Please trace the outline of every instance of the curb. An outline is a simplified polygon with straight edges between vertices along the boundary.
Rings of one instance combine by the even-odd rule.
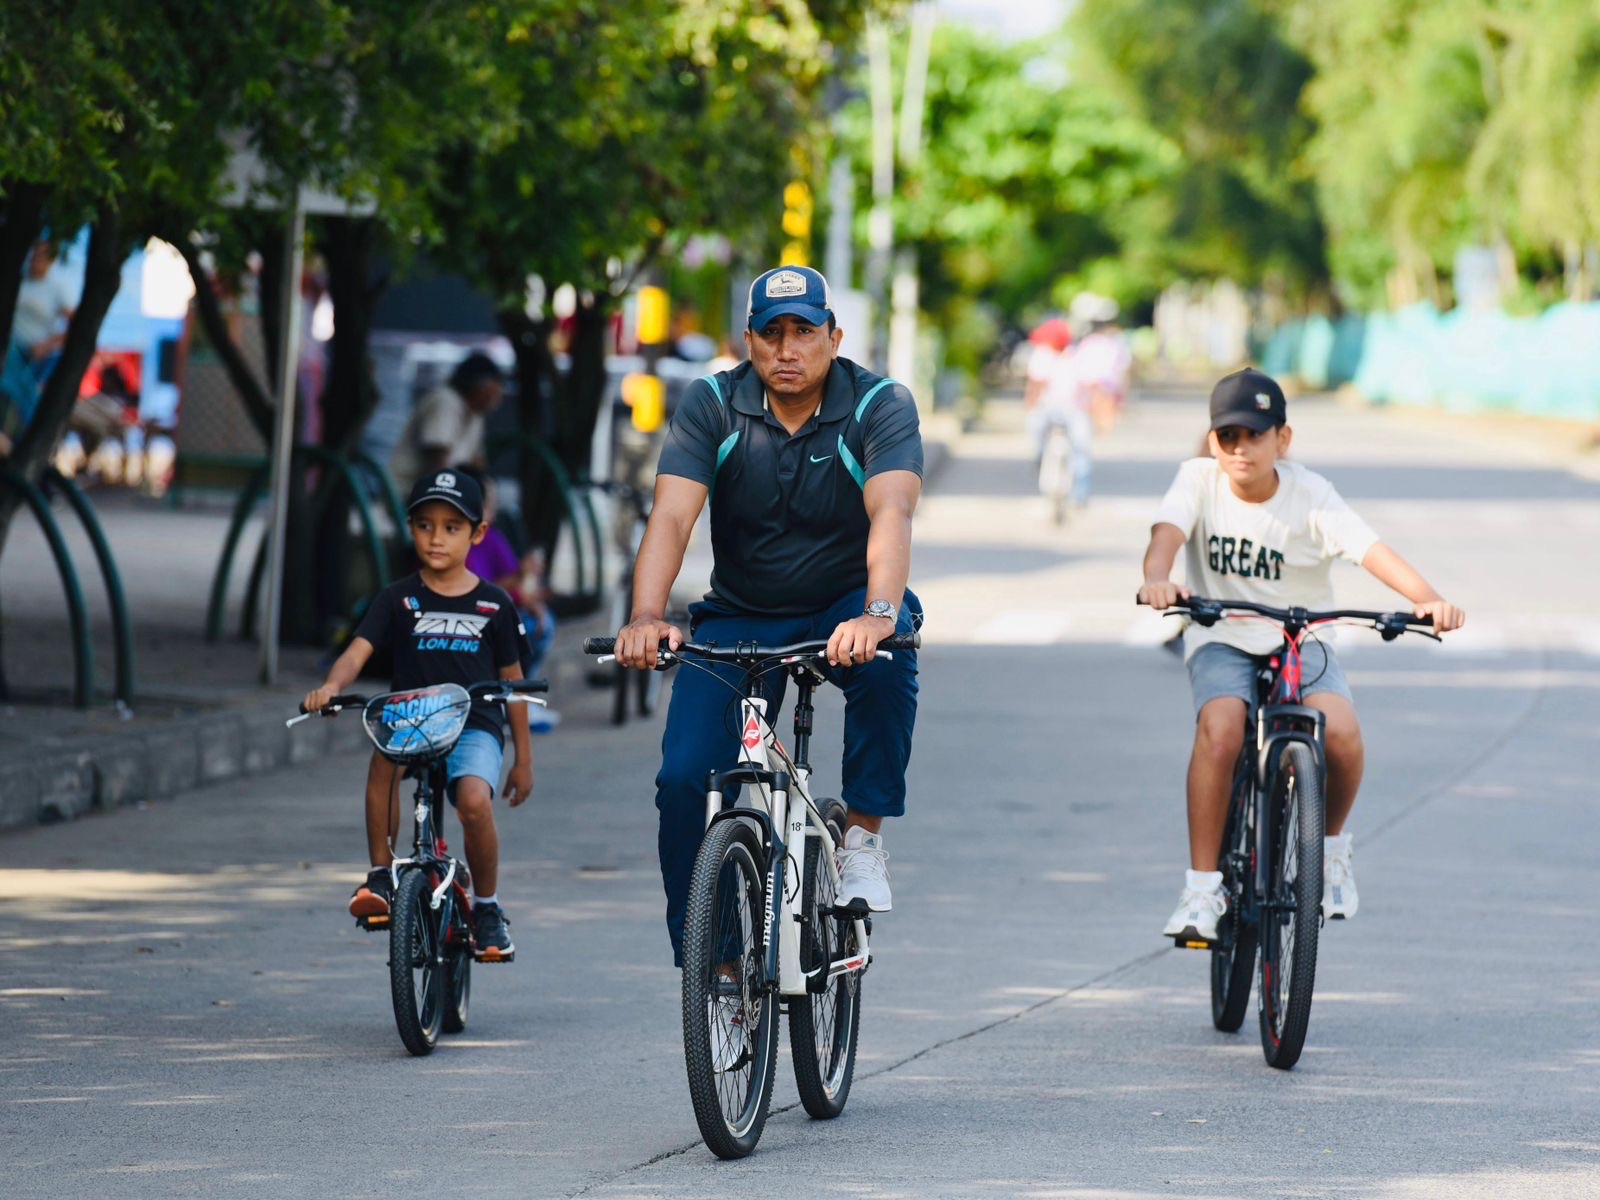
[[[83,737],[73,746],[45,747],[11,756],[0,772],[0,831],[70,820],[86,814],[159,800],[194,788],[314,759],[336,751],[360,748],[363,733],[358,723],[308,722],[291,731],[284,726],[285,699],[256,700],[230,708],[174,717],[147,728]]]

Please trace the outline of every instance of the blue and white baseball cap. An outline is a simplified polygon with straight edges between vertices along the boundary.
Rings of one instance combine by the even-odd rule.
[[[782,266],[763,273],[753,283],[750,290],[747,322],[749,329],[760,330],[776,318],[785,315],[797,316],[817,326],[823,326],[833,315],[829,285],[821,273],[809,267]]]

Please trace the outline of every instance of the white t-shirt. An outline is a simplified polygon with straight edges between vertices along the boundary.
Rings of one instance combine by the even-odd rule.
[[[1084,408],[1086,398],[1082,392],[1081,381],[1079,347],[1074,345],[1061,352],[1052,366],[1040,402],[1041,408],[1045,413],[1055,416],[1063,416],[1075,410]]]
[[[391,460],[390,469],[402,496],[425,470],[423,450],[449,449],[445,465],[474,461],[484,452],[484,416],[472,411],[463,398],[449,385],[440,385],[424,395],[418,402],[404,430]]]
[[[18,289],[12,328],[12,339],[26,349],[56,333],[64,313],[76,307],[79,290],[60,272],[53,268],[40,278],[25,277]]]
[[[1333,608],[1330,566],[1336,557],[1359,564],[1380,538],[1347,504],[1328,480],[1297,463],[1281,459],[1276,466],[1280,487],[1271,499],[1257,504],[1237,498],[1225,473],[1213,458],[1194,458],[1182,464],[1154,519],[1175,526],[1186,535],[1186,582],[1193,593],[1206,598],[1245,600],[1273,607]],[[1283,643],[1279,630],[1261,621],[1224,619],[1210,628],[1192,624],[1185,634],[1186,658],[1209,642],[1221,642],[1257,655],[1270,654]]]

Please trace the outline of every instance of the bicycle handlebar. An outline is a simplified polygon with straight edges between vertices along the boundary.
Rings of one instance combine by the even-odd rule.
[[[487,699],[503,704],[515,695],[548,692],[548,681],[539,679],[484,681],[470,686],[466,689],[472,700]],[[286,727],[295,725],[314,716],[331,717],[347,708],[364,708],[373,697],[359,694],[342,694],[332,697],[323,708],[315,712],[307,712],[303,702],[297,706],[298,715],[285,721]]]
[[[731,647],[685,642],[674,652],[665,640],[660,643],[660,652],[680,654],[687,653],[704,660],[749,666],[761,661],[777,658],[799,658],[814,657],[825,653],[828,643],[827,639],[780,646],[769,646],[751,642],[740,642]],[[921,646],[920,633],[894,633],[879,643],[879,649],[884,651],[913,650]],[[584,640],[583,649],[584,654],[599,656],[614,654],[616,637],[591,637]]]
[[[1294,622],[1305,625],[1337,620],[1371,621],[1385,641],[1389,641],[1405,632],[1413,632],[1438,640],[1438,636],[1430,631],[1433,623],[1431,616],[1418,617],[1411,613],[1358,610],[1337,610],[1315,611],[1296,608],[1284,609],[1242,600],[1214,599],[1192,596],[1188,598],[1179,597],[1167,608],[1187,613],[1204,628],[1214,625],[1229,611],[1239,611],[1287,622]],[[1136,605],[1147,603],[1136,596]]]

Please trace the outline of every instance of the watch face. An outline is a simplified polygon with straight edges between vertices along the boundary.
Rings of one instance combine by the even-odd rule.
[[[866,612],[870,615],[894,619],[897,614],[896,606],[885,600],[876,600],[867,605]]]

